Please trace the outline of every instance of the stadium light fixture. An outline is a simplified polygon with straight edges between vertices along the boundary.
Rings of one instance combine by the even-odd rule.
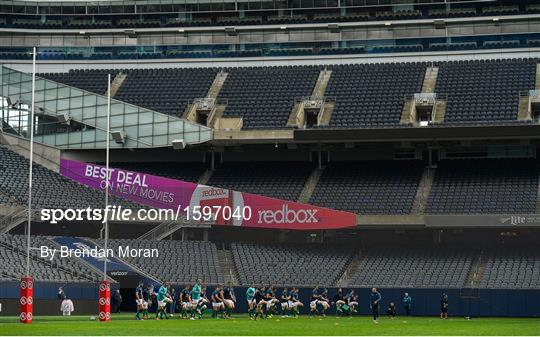
[[[110,132],[110,134],[115,142],[119,144],[124,144],[125,142],[125,132],[122,130],[118,131],[114,131]]]
[[[280,27],[281,30],[286,30],[287,28],[287,26],[285,25],[281,26]]]
[[[179,140],[174,140],[172,141],[172,145],[173,149],[177,150],[181,150],[185,149],[186,145],[186,141],[185,143],[184,139],[177,139]]]

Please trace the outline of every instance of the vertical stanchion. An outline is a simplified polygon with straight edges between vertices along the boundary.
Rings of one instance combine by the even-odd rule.
[[[33,143],[34,137],[35,85],[36,63],[36,47],[33,48],[32,82],[31,103],[29,121],[30,144],[29,155],[28,200],[28,205],[27,209],[28,217],[26,233],[27,237],[26,251],[26,274],[21,278],[20,289],[20,323],[31,323],[33,315],[33,280],[30,274],[30,260],[31,238],[32,202],[33,161]]]
[[[110,308],[110,281],[104,280],[99,282],[99,321],[109,321],[111,317]]]
[[[32,323],[33,315],[33,278],[27,276],[21,278],[20,287],[20,322],[27,324]]]
[[[111,317],[110,308],[110,283],[107,278],[107,265],[108,259],[105,255],[104,262],[103,279],[99,285],[99,321],[109,321]],[[106,144],[106,168],[105,201],[105,210],[108,206],[109,186],[110,173],[109,168],[110,135],[110,121],[111,99],[111,76],[109,73],[108,78],[107,117]],[[109,236],[108,219],[105,217],[104,230],[104,249],[106,253],[108,250],[108,240]]]

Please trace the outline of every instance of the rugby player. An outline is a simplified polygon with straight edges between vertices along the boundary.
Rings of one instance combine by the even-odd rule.
[[[189,313],[189,318],[193,320],[194,319],[193,314],[193,304],[191,298],[191,290],[189,285],[186,285],[180,294],[180,298],[181,318],[188,318],[188,311]]]
[[[336,306],[336,316],[344,315],[343,314],[342,306],[345,304],[346,304],[343,294],[342,288],[338,288],[336,295],[335,294],[333,298],[331,304]]]
[[[348,305],[350,309],[349,314],[350,315],[357,312],[358,302],[358,297],[355,293],[353,289],[350,290],[350,291],[345,297],[346,304]]]
[[[300,310],[303,306],[303,303],[299,301],[299,289],[295,287],[296,288],[293,288],[289,295],[290,295],[290,302],[289,307],[290,307],[294,317],[297,318]]]
[[[266,314],[267,303],[265,299],[266,289],[264,286],[260,286],[262,287],[256,290],[254,298],[255,298],[256,310],[255,317],[254,315],[253,320],[258,320],[256,319],[260,316],[264,318]]]
[[[269,285],[266,291],[265,302],[266,300],[267,310],[267,315],[270,319],[271,318],[273,313],[274,313],[277,308],[277,303],[278,305],[279,301],[275,296],[275,289],[274,287]]]
[[[190,293],[192,306],[196,310],[191,310],[191,319],[194,319],[195,315],[195,311],[197,312],[199,318],[202,318],[202,314],[201,309],[202,305],[201,288],[201,281],[197,280],[195,284],[193,286]]]
[[[139,283],[135,290],[135,295],[136,301],[137,311],[135,316],[136,320],[143,320],[143,318],[141,318],[141,313],[144,313],[143,305],[144,301],[143,292],[143,282],[139,282]]]
[[[218,318],[218,314],[221,313],[223,314],[224,307],[223,298],[223,293],[222,289],[218,286],[214,290],[211,295],[212,309],[212,318]]]
[[[319,287],[317,286],[313,289],[312,294],[310,300],[310,308],[309,317],[311,318],[313,314],[318,314],[317,304],[320,297],[319,291]]]
[[[151,301],[151,291],[152,293],[154,288],[153,285],[149,285],[145,288],[144,286],[142,294],[143,298],[143,302],[142,306],[143,312],[143,319],[149,319],[149,308],[152,302]]]
[[[281,310],[283,319],[284,318],[289,316],[290,307],[289,306],[290,301],[290,297],[289,293],[288,288],[285,287],[282,292],[280,300],[281,304]]]
[[[326,312],[329,308],[330,306],[328,296],[328,292],[327,288],[324,288],[320,295],[318,302],[318,303],[322,308],[322,316],[325,317],[326,317]]]
[[[225,308],[225,317],[230,319],[233,309],[234,311],[236,299],[232,285],[229,283],[223,290],[223,300]]]
[[[256,289],[252,286],[248,288],[246,292],[246,297],[248,309],[248,313],[250,318],[254,318],[253,317],[255,313],[255,309],[256,305],[254,295],[255,297]]]
[[[156,313],[156,320],[160,320],[158,319],[165,317],[167,320],[169,317],[167,314],[166,307],[167,309],[167,304],[172,302],[172,299],[169,293],[169,290],[170,286],[168,282],[165,282],[159,289],[157,295],[157,297],[158,309]]]

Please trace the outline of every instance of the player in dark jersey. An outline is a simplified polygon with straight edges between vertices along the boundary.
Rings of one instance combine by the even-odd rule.
[[[446,293],[443,293],[442,297],[440,302],[441,308],[440,318],[443,319],[443,318],[446,319],[448,318],[448,308],[449,304],[448,297]]]
[[[143,308],[143,319],[149,319],[149,308],[152,302],[151,301],[151,295],[150,293],[152,289],[153,291],[153,286],[149,285],[146,287],[143,286],[142,292],[143,300],[142,310]]]
[[[294,317],[297,318],[301,308],[303,307],[303,303],[299,301],[299,289],[295,287],[296,288],[293,288],[289,295],[290,295],[290,302],[289,307],[290,307]]]
[[[231,315],[231,314],[235,307],[236,299],[234,292],[234,289],[230,283],[223,289],[223,300],[225,308],[225,316],[230,319]]]
[[[213,291],[211,295],[212,309],[212,318],[218,318],[218,314],[223,312],[224,307],[222,290],[220,287],[216,287],[214,291]]]
[[[318,303],[321,308],[323,317],[326,317],[326,312],[329,308],[330,306],[328,296],[328,292],[327,288],[324,288],[320,294]]]
[[[281,297],[280,298],[280,302],[282,317],[288,317],[290,312],[289,301],[290,303],[290,297],[289,293],[288,288],[285,287],[282,291]]]
[[[192,318],[190,319],[194,319],[193,314],[193,305],[191,297],[191,290],[189,285],[186,285],[182,291],[181,291],[179,300],[180,304],[181,312],[181,318],[188,318],[188,312],[190,317]]]
[[[263,285],[261,287],[257,289],[255,293],[254,298],[256,305],[256,312],[253,318],[255,321],[260,316],[264,318],[266,314],[267,303],[265,299],[266,289]]]
[[[337,292],[332,299],[332,301],[331,305],[335,305],[336,307],[336,316],[340,316],[344,314],[343,313],[342,307],[345,303],[342,288],[338,288]]]
[[[358,302],[358,297],[352,288],[349,293],[344,298],[346,303],[349,307],[350,308],[349,315],[353,315],[352,314],[357,312]]]
[[[317,315],[318,313],[318,307],[317,309],[319,299],[320,297],[320,291],[318,286],[316,286],[313,290],[310,299],[310,310],[309,315],[310,319],[313,315]]]
[[[144,286],[143,282],[139,282],[139,283],[135,290],[135,297],[136,301],[137,311],[135,316],[136,320],[143,320],[143,318],[141,318],[141,313],[145,312],[144,311],[143,306],[144,301],[143,292],[143,286]]]
[[[275,296],[275,288],[272,286],[268,286],[265,296],[265,300],[267,304],[267,309],[266,309],[268,318],[271,318],[277,308],[277,303],[278,305],[279,301]]]

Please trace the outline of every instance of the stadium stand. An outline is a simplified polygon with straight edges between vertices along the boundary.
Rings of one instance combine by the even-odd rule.
[[[342,247],[311,245],[261,244],[239,243],[231,243],[231,249],[234,261],[239,275],[239,282],[243,285],[252,285],[269,284],[278,286],[283,285],[309,286],[318,285],[332,286],[339,279],[352,257],[352,253],[349,249]]]
[[[316,66],[283,66],[281,67],[250,67],[229,69],[229,75],[220,93],[219,98],[227,99],[228,103],[223,115],[228,116],[243,117],[243,129],[285,128],[290,113],[296,99],[311,95],[321,68]]]
[[[472,261],[474,253],[460,249],[448,249],[439,247],[425,248],[399,248],[389,247],[387,248],[371,248],[361,252],[361,260],[355,273],[351,278],[350,285],[365,287],[371,287],[375,285],[379,287],[407,287],[460,288],[465,283]]]
[[[431,192],[428,198],[427,213],[459,214],[490,213],[496,214],[505,213],[535,213],[538,188],[538,167],[536,161],[527,159],[489,159],[477,160],[471,159],[467,160],[442,160],[436,170]]]
[[[37,74],[37,76],[74,87],[78,88],[101,95],[106,94],[107,88],[107,82],[108,74],[111,74],[112,79],[118,72],[118,70],[109,69],[105,70],[93,70],[83,69],[85,70],[75,69],[76,70],[71,70],[67,73],[47,73]]]
[[[331,162],[325,168],[316,186],[310,201],[313,204],[326,207],[354,212],[358,214],[406,214],[410,213],[422,174],[423,166],[420,161],[397,161],[391,162],[381,161],[365,162]]]
[[[448,98],[444,122],[451,123],[465,124],[469,123],[478,124],[503,122],[507,123],[517,121],[517,117],[520,91],[527,91],[535,88],[536,68],[537,59],[518,59],[516,60],[475,60],[441,63],[439,67],[439,72],[435,92],[442,94],[447,94]]]
[[[102,208],[104,204],[104,194],[100,191],[89,188],[69,179],[38,164],[34,164],[33,176],[33,186],[32,201],[34,209],[47,208],[75,208],[86,209],[87,207]],[[0,147],[0,193],[0,203],[15,204],[26,204],[28,197],[28,175],[29,163],[27,159],[16,153],[3,147]],[[141,207],[132,203],[110,195],[109,201],[113,205],[120,205],[130,208],[134,208]]]
[[[406,96],[420,92],[426,67],[423,63],[390,63],[388,64],[369,64],[332,66],[332,74],[325,95],[336,98],[336,105],[330,123],[330,127],[379,127],[398,126]]]
[[[223,275],[220,269],[217,248],[212,242],[192,241],[158,241],[144,240],[112,239],[109,243],[110,247],[117,250],[118,246],[143,249],[147,248],[152,249],[158,249],[159,253],[159,259],[153,258],[138,257],[134,258],[125,258],[126,261],[134,265],[143,271],[164,281],[170,281],[176,284],[181,284],[194,283],[197,279],[201,279],[205,284],[222,284],[224,281]],[[96,240],[97,243],[103,246],[103,240]]]
[[[242,162],[238,163],[224,163],[218,166],[208,182],[208,185],[231,189],[286,200],[297,201],[308,177],[312,168],[309,163],[281,162]]]
[[[191,182],[197,182],[198,180],[205,171],[205,163],[183,162],[173,163],[169,162],[159,163],[160,162],[130,163],[118,163],[111,163],[112,168],[113,167],[138,172],[174,179]]]
[[[141,69],[127,70],[127,77],[118,91],[115,96],[116,99],[157,111],[173,115],[182,115],[188,104],[196,98],[205,97],[215,77],[218,70],[217,68],[169,68],[165,69]]]
[[[30,267],[35,280],[40,281],[73,282],[96,282],[100,279],[100,275],[95,271],[84,264],[77,258],[71,257],[62,258],[57,254],[52,261],[40,257],[37,249],[31,251]],[[21,275],[25,275],[26,255],[26,236],[18,235],[2,234],[0,238],[0,275],[5,278],[18,279]],[[55,248],[57,247],[46,238],[41,236],[32,236],[31,240],[31,244],[33,248],[44,246]]]
[[[444,120],[445,125],[504,123],[516,123],[519,101],[519,93],[535,88],[537,59],[513,59],[509,60],[480,60],[438,63],[439,69],[435,93],[447,95],[447,104]],[[330,127],[342,128],[399,127],[405,98],[421,91],[427,63],[384,63],[380,64],[332,65],[327,68],[333,71],[324,96],[335,98],[336,103],[330,122]],[[243,129],[268,129],[285,128],[295,100],[310,95],[322,68],[318,66],[278,66],[274,67],[247,67],[226,69],[229,74],[218,97],[228,100],[223,116],[243,116]],[[179,68],[175,69],[147,69],[127,70],[128,76],[114,98],[161,112],[175,115],[182,114],[193,99],[205,96],[217,72],[218,68]],[[62,74],[41,74],[47,78],[102,94],[106,91],[106,70],[81,70]]]
[[[515,249],[495,250],[487,253],[486,256],[487,261],[481,285],[482,288],[526,289],[540,289],[540,252],[536,249],[527,249],[513,248]]]

